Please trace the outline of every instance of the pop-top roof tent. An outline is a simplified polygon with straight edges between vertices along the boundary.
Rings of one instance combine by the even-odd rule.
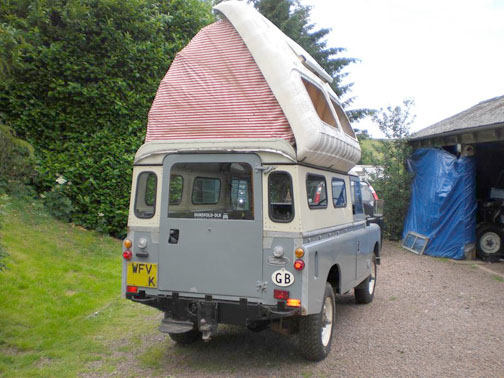
[[[251,6],[241,1],[228,1],[221,3],[214,8],[222,19],[202,29],[183,50],[179,52],[161,83],[149,114],[146,142],[138,151],[136,161],[162,152],[191,150],[208,151],[216,148],[234,150],[263,150],[278,153],[290,160],[346,172],[360,160],[360,148],[349,121],[336,95],[328,84],[333,80],[305,50],[285,35]]]

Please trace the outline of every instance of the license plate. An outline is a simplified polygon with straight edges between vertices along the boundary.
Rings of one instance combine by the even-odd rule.
[[[157,264],[144,263],[138,262],[128,262],[127,267],[127,285],[132,286],[140,286],[144,287],[157,288]]]

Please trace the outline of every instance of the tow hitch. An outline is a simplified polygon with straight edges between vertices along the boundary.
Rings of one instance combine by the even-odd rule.
[[[203,341],[208,342],[217,329],[218,323],[217,317],[218,317],[217,307],[217,303],[204,301],[206,302],[198,302],[198,317],[197,315],[198,323],[198,328],[201,333],[202,331],[202,337]]]

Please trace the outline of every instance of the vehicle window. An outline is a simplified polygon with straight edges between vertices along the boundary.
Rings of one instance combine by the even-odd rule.
[[[193,184],[192,197],[192,204],[216,204],[219,202],[221,182],[219,178],[214,178],[196,177]]]
[[[134,211],[136,217],[145,219],[153,217],[155,212],[155,208],[157,188],[157,177],[155,173],[151,172],[143,172],[138,175],[136,192],[135,207]]]
[[[183,186],[183,180],[182,176],[178,175],[170,175],[170,181],[169,200],[169,204],[171,205],[175,205],[180,204],[181,200],[182,200]]]
[[[332,181],[332,189],[333,203],[334,207],[346,207],[346,188],[345,181],[341,179],[333,178]]]
[[[184,218],[230,220],[254,220],[253,183],[253,169],[248,163],[176,163],[171,168],[172,181],[178,185],[170,186],[170,190],[180,195],[177,203],[170,202],[168,206],[168,218]],[[191,201],[181,200],[183,185],[190,185],[192,180],[192,187],[188,188],[191,192]],[[195,177],[189,181],[188,177]],[[178,199],[174,195],[173,200]],[[181,178],[185,178],[185,183]]]
[[[333,106],[335,110],[341,125],[344,132],[350,136],[354,138],[355,138],[355,134],[345,113],[341,107],[335,100],[331,98],[331,101]]]
[[[353,214],[355,215],[359,214],[363,214],[363,210],[362,197],[360,182],[352,180],[351,183],[352,200]]]
[[[250,210],[250,200],[249,185],[249,181],[247,180],[237,178],[233,178],[231,182],[231,204],[233,210]]]
[[[326,181],[324,176],[314,175],[311,174],[307,176],[306,186],[307,188],[308,203],[310,208],[327,208],[327,198]]]
[[[330,107],[322,90],[312,83],[306,79],[302,78],[303,83],[307,91],[315,109],[320,119],[326,123],[332,126],[338,128],[337,124]]]
[[[271,220],[275,222],[290,222],[294,216],[294,206],[292,192],[292,180],[290,174],[286,172],[274,172],[269,175],[268,182],[269,206],[269,215]]]
[[[374,202],[374,198],[368,184],[366,182],[362,182],[361,180],[361,185],[362,197],[363,201],[368,202]]]

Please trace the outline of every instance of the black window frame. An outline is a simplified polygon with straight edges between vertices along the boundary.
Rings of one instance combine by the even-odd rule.
[[[274,171],[269,174],[268,177],[268,215],[271,221],[277,223],[289,223],[293,221],[295,216],[295,209],[294,194],[293,192],[294,190],[292,177],[290,173],[286,171]],[[286,174],[288,174],[287,175],[289,179],[291,189],[292,207],[292,214],[290,219],[288,220],[282,220],[274,219],[272,216],[272,208],[270,192],[270,184],[272,175],[276,174],[280,174],[278,173]]]
[[[311,173],[307,173],[305,182],[306,186],[306,191],[307,197],[306,197],[308,205],[310,210],[313,209],[327,209],[328,205],[327,186],[327,181],[325,176],[323,175]],[[308,185],[308,180],[310,176],[322,178],[324,180],[325,192],[325,199],[326,197],[325,205],[314,205],[310,204],[309,200]]]
[[[137,176],[135,195],[134,210],[135,217],[139,219],[149,219],[153,218],[156,213],[157,194],[158,184],[158,179],[157,174],[153,171],[141,171]],[[152,206],[153,207],[153,211],[152,215],[148,216],[142,216],[138,213],[137,208],[139,187],[139,183],[140,179],[143,174],[153,174],[155,178],[155,190],[154,203],[151,205],[147,205],[147,202],[146,205],[148,206]],[[146,183],[147,185],[147,180]],[[144,195],[146,194],[145,192]]]
[[[347,199],[346,184],[345,180],[340,178],[334,177],[331,180],[331,190],[333,206],[335,208],[346,208],[348,203]],[[338,200],[334,197],[334,190],[333,185],[334,181],[339,181],[343,182],[343,189],[345,200],[344,204],[342,205],[336,205],[336,201],[334,200]]]
[[[191,193],[191,203],[194,205],[214,205],[219,203],[221,194],[222,187],[222,183],[220,178],[212,177],[196,176],[193,180],[192,184]],[[217,200],[216,202],[212,202],[196,203],[194,201],[194,185],[197,179],[204,179],[217,180],[219,183],[219,188]]]

